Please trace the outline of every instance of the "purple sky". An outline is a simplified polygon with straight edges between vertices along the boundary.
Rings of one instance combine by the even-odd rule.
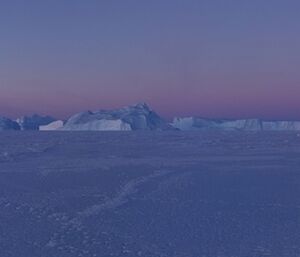
[[[256,117],[282,119],[300,119],[300,14],[300,2],[295,0],[227,0],[155,0],[151,1],[71,0],[2,0],[0,6],[0,115],[14,117],[35,112],[64,118],[75,112],[90,109],[114,108],[142,101],[146,102],[165,117],[185,115],[194,115],[210,117]]]

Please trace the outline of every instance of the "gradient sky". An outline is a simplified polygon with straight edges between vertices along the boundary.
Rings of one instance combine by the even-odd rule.
[[[165,117],[188,115],[235,118],[240,117],[256,117],[276,119],[300,119],[300,0],[150,0],[42,0],[1,0],[0,7],[0,114],[12,117],[33,113],[49,114],[64,118],[75,112],[90,109],[114,108],[142,101],[146,102]]]

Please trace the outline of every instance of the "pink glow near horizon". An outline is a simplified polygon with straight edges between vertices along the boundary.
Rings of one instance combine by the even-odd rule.
[[[32,113],[50,114],[60,118],[65,118],[78,111],[116,108],[140,102],[146,102],[155,110],[168,119],[174,116],[195,116],[232,118],[249,117],[259,117],[275,119],[300,119],[300,76],[299,69],[300,65],[299,2],[272,0],[272,9],[267,1],[236,1],[225,3],[221,0],[211,1],[156,1],[121,3],[116,4],[112,1],[92,1],[88,3],[82,2],[71,5],[66,1],[52,2],[47,5],[30,0],[20,4],[5,2],[0,10],[2,38],[0,45],[1,52],[0,67],[0,115],[15,117]]]

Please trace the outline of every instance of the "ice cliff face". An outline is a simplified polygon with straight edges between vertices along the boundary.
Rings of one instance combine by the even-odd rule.
[[[4,117],[0,117],[0,131],[9,130],[20,130],[20,127],[17,122],[16,122]]]
[[[49,124],[54,121],[57,120],[52,117],[48,116],[42,116],[35,114],[31,116],[25,116],[18,119],[16,121],[19,125],[22,131],[23,130],[39,130],[39,127],[45,125]]]
[[[61,128],[62,130],[81,131],[127,131],[132,130],[130,124],[126,123],[119,119],[113,120],[102,119],[98,120],[90,120],[86,122],[78,123],[73,123],[73,118],[70,122],[70,120]],[[79,118],[82,116],[77,116],[75,117]]]
[[[232,121],[228,120],[224,120],[220,122],[220,128],[226,130],[243,130],[254,131],[261,130],[262,128],[262,124],[260,120],[258,119],[243,119],[241,120],[234,120]]]
[[[300,121],[266,121],[258,119],[243,119],[237,120],[209,119],[190,117],[184,118],[175,118],[173,121],[172,126],[180,130],[186,131],[193,130],[231,130],[254,131],[292,131],[296,130],[296,131],[300,130]]]
[[[300,121],[263,121],[263,130],[283,131],[292,131],[296,130],[296,131],[300,130]]]
[[[153,111],[144,103],[141,103],[136,105],[114,110],[102,110],[94,112],[89,111],[76,114],[67,120],[66,124],[63,126],[62,130],[119,130],[125,131],[134,130],[161,130],[172,129],[172,127]]]
[[[180,130],[209,130],[207,129],[214,130],[261,130],[261,125],[262,127],[261,121],[257,119],[252,119],[230,120],[225,120],[209,119],[190,117],[186,117],[188,118],[175,118],[173,121],[172,126]]]

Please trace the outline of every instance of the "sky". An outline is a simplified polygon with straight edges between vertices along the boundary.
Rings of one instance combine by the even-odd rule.
[[[60,118],[65,118],[78,111],[116,108],[140,102],[146,102],[155,110],[167,118],[193,115],[214,118],[239,118],[300,119],[300,14],[300,1],[296,0],[146,0],[19,0],[0,0],[0,114],[14,118],[30,113],[50,114]]]

